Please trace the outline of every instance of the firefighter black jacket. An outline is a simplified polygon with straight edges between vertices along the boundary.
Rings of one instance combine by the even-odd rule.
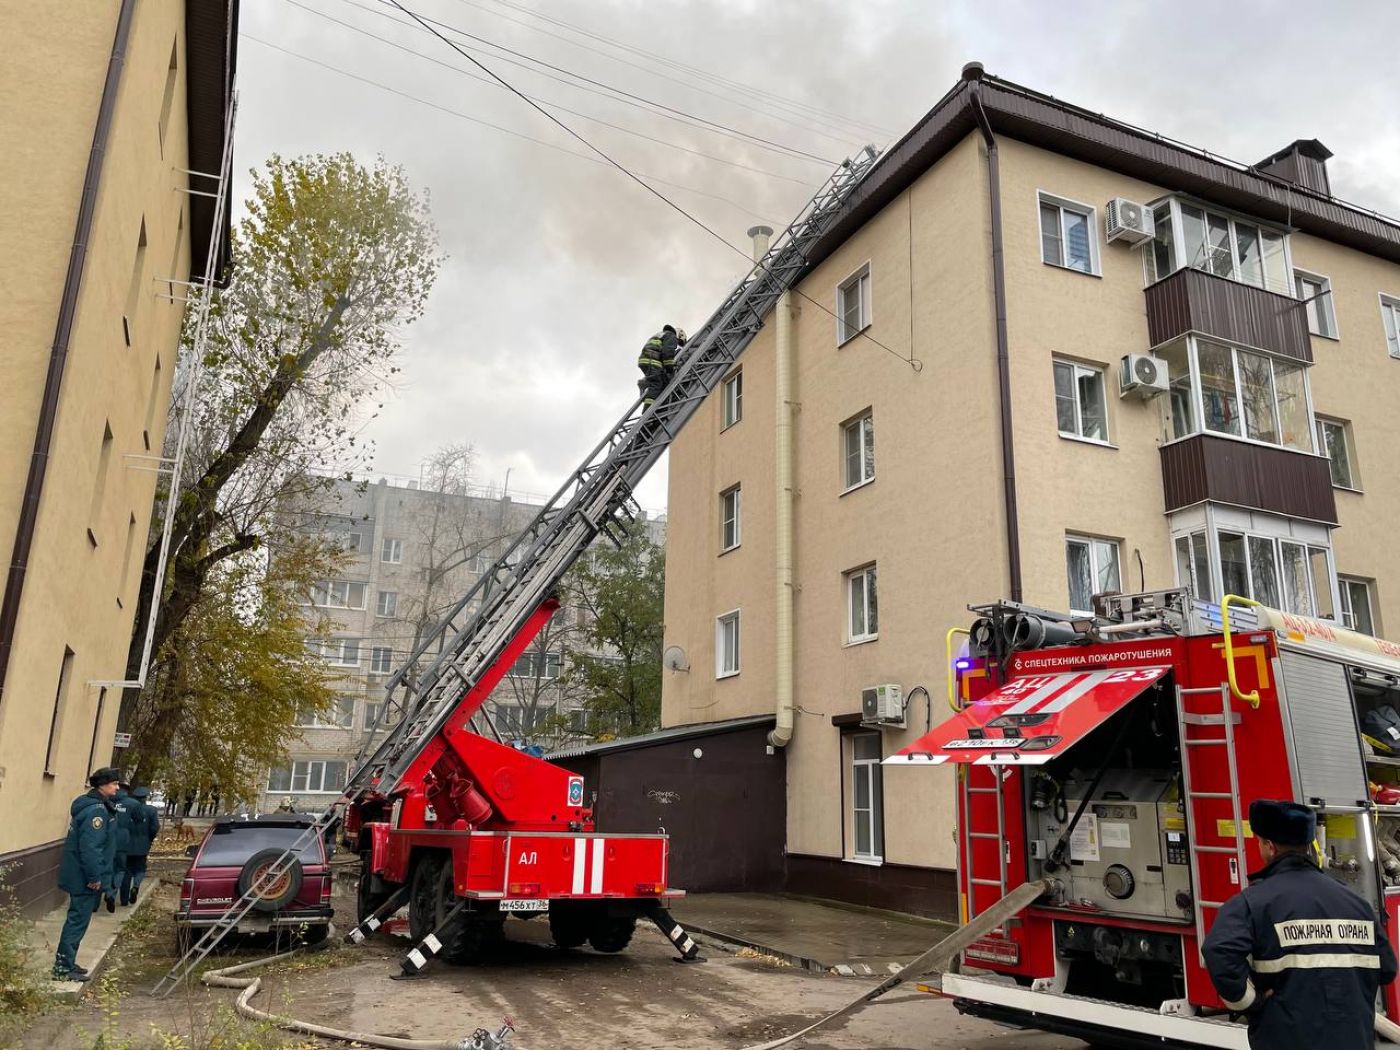
[[[1376,991],[1396,978],[1397,960],[1371,904],[1324,873],[1303,854],[1285,853],[1250,877],[1251,886],[1225,903],[1203,945],[1204,961],[1217,990],[1229,1008],[1248,1015],[1250,1046],[1256,1050],[1316,1050],[1369,1050],[1373,1047]]]

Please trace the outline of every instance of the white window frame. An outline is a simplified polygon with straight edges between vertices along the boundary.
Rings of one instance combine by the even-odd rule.
[[[742,653],[741,636],[742,626],[740,609],[735,609],[715,617],[715,674],[716,680],[740,675]],[[732,623],[733,627],[733,653],[726,652],[725,635],[727,626]]]
[[[874,739],[879,753],[883,756],[883,740],[878,732],[849,734],[850,747],[851,791],[850,797],[851,817],[851,855],[849,859],[860,863],[883,864],[883,771],[880,758],[858,758],[857,739]],[[870,848],[862,853],[859,841],[859,813],[869,814]],[[866,783],[867,807],[857,806],[858,791],[857,784],[862,778]]]
[[[1097,545],[1102,544],[1110,546],[1116,563],[1120,590],[1122,589],[1123,571],[1121,545],[1119,540],[1106,537],[1084,534],[1070,533],[1065,536],[1066,579],[1068,592],[1069,549],[1071,545],[1078,544],[1088,548],[1091,573],[1092,587],[1096,587],[1101,574],[1100,551]],[[1093,610],[1073,608],[1073,594],[1069,593],[1070,612],[1091,615]],[[1091,589],[1090,598],[1099,591]]]
[[[381,562],[389,564],[399,564],[402,562],[403,540],[398,538],[384,537],[381,546]]]
[[[1037,230],[1038,234],[1037,247],[1038,254],[1043,264],[1090,276],[1101,276],[1097,211],[1094,206],[1044,191],[1038,189],[1036,199]],[[1079,215],[1087,219],[1089,259],[1089,270],[1083,270],[1068,264],[1066,251],[1067,241],[1064,219],[1065,211]],[[1045,259],[1044,242],[1044,216],[1042,210],[1043,205],[1057,209],[1059,225],[1060,260],[1056,262]]]
[[[304,715],[299,711],[296,726],[303,728],[332,729],[353,729],[355,709],[355,697],[342,695],[335,697],[332,708],[329,712],[311,712]]]
[[[874,455],[873,408],[866,408],[860,413],[842,423],[840,430],[840,445],[839,454],[842,488],[840,492],[844,494],[872,483],[877,477]],[[859,478],[852,482],[849,472],[850,461],[848,445],[852,431],[855,431],[859,456]],[[867,430],[870,435],[868,456],[865,438]]]
[[[742,539],[742,485],[736,484],[720,492],[720,553],[724,554],[740,546]]]
[[[736,369],[721,382],[721,431],[726,430],[741,421],[743,417],[743,368]]]
[[[329,758],[292,759],[288,767],[277,767],[268,771],[268,791],[299,795],[314,794],[339,794],[347,781],[348,764],[345,760]],[[274,786],[274,775],[281,770],[289,770],[288,788]],[[326,776],[328,767],[340,767],[339,785],[333,777],[329,782]],[[328,782],[334,786],[325,787]]]
[[[1387,342],[1388,355],[1394,359],[1400,359],[1400,297],[1380,292],[1379,298],[1382,314],[1383,329]]]
[[[359,667],[362,638],[356,637],[336,637],[328,640],[327,645],[335,648],[326,650],[326,659],[330,665],[340,667]],[[355,655],[353,660],[347,659],[347,654],[352,648]]]
[[[1320,594],[1311,556],[1314,551],[1325,552],[1329,579],[1325,582],[1330,604],[1334,610],[1338,608],[1336,592],[1332,590],[1332,580],[1336,578],[1332,551],[1330,546],[1303,538],[1279,535],[1226,523],[1215,523],[1209,530],[1212,566],[1223,599],[1225,585],[1221,541],[1221,534],[1244,536],[1245,570],[1249,593],[1241,596],[1255,599],[1255,583],[1252,546],[1250,540],[1266,541],[1272,544],[1274,551],[1274,563],[1278,574],[1277,583],[1284,611],[1326,620],[1317,607],[1310,611],[1292,610],[1286,608],[1290,597],[1284,572],[1284,556],[1282,545],[1287,544],[1304,548],[1303,563],[1307,570],[1309,591],[1312,600],[1316,606]]]
[[[877,564],[873,562],[843,573],[843,594],[846,611],[846,645],[856,645],[873,641],[879,638],[878,583]]]
[[[370,669],[371,673],[380,674],[387,674],[393,671],[393,648],[386,646],[372,646],[371,650]]]
[[[398,591],[391,591],[381,590],[377,592],[376,617],[383,618],[394,618],[397,614],[397,603]]]
[[[379,713],[387,701],[382,699],[377,701],[371,700],[365,700],[362,726],[366,731],[374,728],[379,717]]]
[[[562,673],[563,654],[559,652],[545,651],[531,649],[521,654],[507,672],[507,677],[526,680],[556,681]],[[539,663],[543,658],[543,670]]]
[[[1336,341],[1340,339],[1336,316],[1335,305],[1330,279],[1326,276],[1298,268],[1293,269],[1294,289],[1298,299],[1303,302],[1306,298],[1300,285],[1304,280],[1320,287],[1319,295],[1311,302],[1304,305],[1305,312],[1308,313],[1308,328],[1311,335]],[[1317,316],[1319,321],[1318,328],[1313,328],[1312,316]],[[1318,330],[1323,328],[1330,329],[1326,331]]]
[[[1332,476],[1332,487],[1350,491],[1362,492],[1357,468],[1355,449],[1350,421],[1324,416],[1315,416],[1314,420],[1317,432],[1315,438],[1318,454],[1329,459],[1329,474],[1331,467],[1331,458],[1327,453],[1326,427],[1340,428],[1345,451],[1348,476],[1346,485],[1339,482]]]
[[[1339,607],[1340,621],[1345,628],[1362,633],[1367,633],[1356,625],[1354,596],[1351,587],[1360,587],[1366,603],[1367,618],[1370,623],[1372,636],[1376,636],[1375,605],[1372,595],[1372,581],[1366,578],[1338,575]]]
[[[870,262],[867,261],[837,285],[836,296],[837,346],[841,346],[854,339],[872,325],[871,270]],[[858,294],[859,323],[853,330],[846,327],[846,308],[847,297],[853,288]]]
[[[1076,431],[1070,432],[1060,429],[1058,409],[1059,393],[1057,384],[1053,390],[1057,405],[1056,417],[1057,433],[1063,438],[1107,446],[1111,446],[1111,432],[1109,424],[1107,373],[1105,367],[1085,364],[1065,358],[1053,357],[1052,362],[1052,379],[1060,368],[1070,370],[1075,414]],[[1084,417],[1082,401],[1080,396],[1079,381],[1082,375],[1098,376],[1101,391],[1104,426],[1104,438],[1091,437],[1084,432]]]
[[[345,534],[345,541],[341,549],[348,552],[359,552],[363,544],[363,533],[356,531],[350,531]]]
[[[1165,205],[1168,209],[1167,227],[1171,237],[1172,267],[1167,273],[1157,272],[1153,246],[1156,238],[1144,244],[1144,274],[1151,284],[1185,268],[1194,268],[1213,275],[1213,270],[1205,266],[1195,266],[1185,258],[1185,224],[1181,210],[1183,205],[1228,221],[1233,276],[1221,278],[1276,293],[1296,298],[1296,283],[1290,283],[1290,287],[1270,288],[1263,263],[1261,235],[1260,261],[1262,285],[1239,279],[1241,271],[1236,223],[1243,223],[1259,230],[1280,236],[1283,244],[1283,269],[1286,280],[1290,281],[1295,268],[1292,263],[1291,238],[1287,231],[1249,215],[1238,213],[1189,197],[1170,196],[1151,201],[1155,221],[1157,210]]]

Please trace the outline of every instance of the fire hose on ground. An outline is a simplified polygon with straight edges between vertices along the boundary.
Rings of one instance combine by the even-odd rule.
[[[237,976],[253,969],[290,958],[300,953],[300,948],[240,964],[208,971],[202,975],[202,981],[208,986],[241,989],[235,1007],[241,1015],[294,1032],[397,1050],[505,1050],[508,1033],[512,1027],[508,1022],[494,1033],[479,1028],[468,1038],[457,1040],[419,1040],[338,1029],[262,1011],[252,1006],[251,1001],[262,989],[262,978]]]

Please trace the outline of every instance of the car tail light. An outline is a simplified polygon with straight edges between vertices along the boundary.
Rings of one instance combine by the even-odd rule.
[[[180,894],[180,909],[183,911],[188,911],[190,907],[193,894],[194,884],[193,878],[186,877],[182,882]]]
[[[320,901],[322,905],[329,905],[332,894],[332,877],[328,874],[322,877],[320,897]]]
[[[635,887],[638,895],[659,895],[665,891],[666,887],[665,883],[653,882],[638,882]]]
[[[534,882],[513,882],[508,885],[508,894],[512,897],[537,897],[541,895],[541,887],[540,883]]]

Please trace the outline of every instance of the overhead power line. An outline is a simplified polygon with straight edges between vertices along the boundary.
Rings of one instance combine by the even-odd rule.
[[[758,96],[793,109],[828,118],[852,128],[887,136],[894,136],[897,132],[873,123],[852,119],[834,111],[823,109],[801,101],[788,98],[772,91],[716,74],[709,70],[658,54],[654,49],[635,46],[510,0],[491,0],[497,4],[650,60],[666,64],[670,68],[683,70],[708,81],[730,87],[751,96]],[[474,0],[458,0],[476,6]]]
[[[592,164],[606,166],[605,162],[591,155],[575,151],[561,145],[531,136],[415,95],[260,38],[246,32],[240,32],[240,38],[270,49],[336,74],[457,118]],[[731,199],[711,192],[646,173],[638,173],[643,179],[727,204],[754,218],[771,225],[772,220]]]
[[[476,48],[466,48],[510,64],[523,68],[530,72],[569,87],[638,109],[649,114],[698,130],[722,135],[791,159],[823,163],[827,161],[791,150],[779,144],[767,144],[753,141],[747,133],[717,125],[707,127],[674,114],[653,109],[645,99],[616,97],[603,91],[581,85],[505,57],[496,56]],[[456,65],[433,58],[407,46],[381,36],[355,23],[345,21],[296,0],[284,0],[289,4],[317,17],[341,26],[363,36],[432,64],[455,71],[459,74],[498,87],[502,86],[490,78],[478,76]],[[365,8],[351,0],[345,0],[352,5],[382,17],[388,17],[396,24],[419,28],[373,8]],[[470,58],[463,50],[458,52]]]
[[[439,39],[508,89],[533,109],[605,161],[623,175],[715,240],[741,255],[747,261],[751,260],[749,251],[731,243],[725,237],[651,185],[545,108],[533,101],[498,74],[463,49],[398,0],[384,0],[418,22]],[[923,366],[912,356],[906,357],[863,330],[856,337],[865,339],[906,363],[917,371]],[[836,320],[838,316],[832,310],[794,286],[792,292]],[[750,264],[767,269],[763,261]]]

